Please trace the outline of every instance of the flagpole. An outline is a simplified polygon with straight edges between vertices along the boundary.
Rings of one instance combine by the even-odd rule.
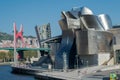
[[[14,33],[14,64],[18,63],[17,62],[16,49],[16,25],[17,24],[13,23]]]

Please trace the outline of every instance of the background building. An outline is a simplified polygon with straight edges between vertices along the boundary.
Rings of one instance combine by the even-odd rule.
[[[50,23],[40,26],[36,26],[35,28],[38,39],[40,47],[45,48],[49,48],[51,46],[47,43],[41,43],[43,40],[51,38],[51,32]]]

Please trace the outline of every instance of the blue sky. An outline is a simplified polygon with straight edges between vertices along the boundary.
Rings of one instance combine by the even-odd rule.
[[[80,7],[85,6],[91,9],[96,15],[104,13],[109,15],[111,17],[113,25],[120,24],[120,0],[0,0],[0,31],[12,34],[13,28],[13,22],[16,22],[17,26],[17,30],[18,28],[19,30],[20,24],[23,24],[24,30],[24,35],[31,35],[36,36],[35,29],[33,28],[37,25],[42,25],[48,23],[52,24],[51,25],[52,32],[52,36],[60,35],[61,33],[60,27],[57,21],[61,19],[61,11],[68,11],[72,9],[74,7]]]

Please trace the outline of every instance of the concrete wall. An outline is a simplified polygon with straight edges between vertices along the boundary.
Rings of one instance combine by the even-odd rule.
[[[103,65],[106,61],[107,63],[110,58],[110,53],[101,53],[97,55],[98,57],[98,65]]]

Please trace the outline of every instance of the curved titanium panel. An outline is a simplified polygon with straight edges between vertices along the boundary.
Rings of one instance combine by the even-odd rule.
[[[88,29],[102,30],[104,30],[102,26],[99,21],[95,15],[83,15],[80,17],[82,24],[83,22],[84,27]]]
[[[61,28],[61,30],[67,30],[68,28],[67,23],[65,19],[61,19],[60,21],[59,19],[59,24]]]
[[[68,12],[64,12],[63,10],[62,15],[63,19],[60,20],[59,23],[62,30],[72,29],[75,28],[73,29],[80,28],[80,19],[76,19],[72,17],[74,16]]]
[[[102,15],[98,15],[98,18],[100,22],[103,26],[104,30],[108,30],[108,29],[112,28],[112,22],[109,16],[105,14],[100,14]]]
[[[73,9],[69,12],[77,19],[78,19],[81,12],[81,9],[79,8],[71,8]]]
[[[93,15],[92,9],[91,11],[90,9],[86,7],[82,7],[81,10],[81,15]]]
[[[58,50],[55,56],[56,57],[55,60],[56,58],[55,63],[55,68],[58,69],[62,69],[63,67],[64,62],[63,57],[63,53],[66,53],[68,59],[70,51],[72,47],[74,40],[75,35],[74,37],[74,31],[71,29],[67,29],[69,30],[63,30],[62,35],[62,41]],[[67,58],[67,62],[70,62],[68,60]],[[69,64],[70,63],[66,64],[69,65]]]

